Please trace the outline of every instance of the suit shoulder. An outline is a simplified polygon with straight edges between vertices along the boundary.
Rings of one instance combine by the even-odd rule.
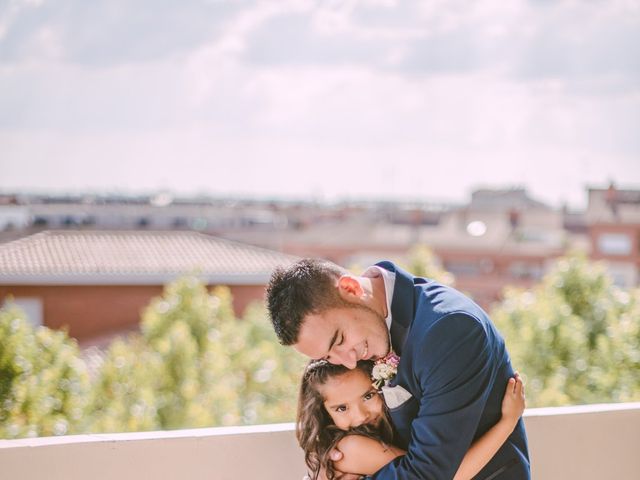
[[[486,345],[493,342],[496,336],[488,317],[479,315],[475,311],[463,310],[446,310],[432,315],[429,321],[420,320],[420,311],[417,312],[413,333],[413,341],[422,344],[424,351],[438,352],[442,349],[451,349],[458,345],[473,341],[482,343]]]
[[[474,318],[482,323],[488,321],[488,315],[470,298],[452,287],[447,286],[434,281],[416,285],[416,316],[423,315],[430,316],[434,322],[445,316],[456,315],[467,315]]]

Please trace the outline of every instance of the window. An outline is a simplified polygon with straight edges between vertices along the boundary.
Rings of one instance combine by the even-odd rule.
[[[600,252],[607,255],[627,255],[631,254],[632,246],[631,238],[628,234],[614,233],[608,233],[599,235],[597,245]]]
[[[457,261],[449,261],[445,263],[445,268],[455,276],[477,276],[482,274],[482,269],[478,262],[470,261]]]
[[[541,278],[544,272],[542,266],[538,264],[521,261],[513,261],[509,266],[509,272],[512,277],[520,279],[530,279],[537,280]]]
[[[35,297],[16,297],[12,299],[11,303],[20,308],[25,313],[27,318],[32,325],[37,326],[43,325],[43,310],[42,299]]]
[[[612,278],[615,285],[624,288],[630,288],[637,284],[638,273],[634,265],[631,263],[607,262],[607,269]]]

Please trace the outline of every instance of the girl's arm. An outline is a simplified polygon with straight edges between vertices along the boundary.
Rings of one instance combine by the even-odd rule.
[[[473,478],[494,456],[513,431],[525,408],[525,400],[524,387],[520,377],[517,372],[514,377],[509,379],[502,404],[502,416],[500,420],[471,446],[465,455],[455,475],[453,480],[465,480]]]
[[[343,454],[342,459],[334,462],[335,469],[341,472],[349,472],[357,476],[362,475],[372,475],[385,465],[397,457],[407,453],[403,450],[386,444],[379,440],[366,436],[357,434],[349,434],[339,441],[337,447]],[[341,479],[350,477],[338,477]]]
[[[473,478],[492,458],[512,432],[524,410],[525,405],[524,388],[521,379],[517,373],[509,380],[502,404],[502,416],[499,422],[495,425],[473,444],[465,455],[453,480],[465,480]],[[403,450],[366,436],[354,434],[345,436],[338,444],[338,448],[343,454],[342,459],[334,462],[335,468],[341,472],[351,472],[360,475],[371,475],[398,456],[406,454]]]

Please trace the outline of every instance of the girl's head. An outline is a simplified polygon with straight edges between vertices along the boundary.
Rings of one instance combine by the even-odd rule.
[[[336,436],[339,432],[366,425],[373,427],[385,441],[392,441],[392,430],[381,395],[372,385],[371,376],[372,362],[360,361],[354,369],[350,370],[341,365],[334,365],[323,360],[309,362],[302,378],[299,397],[296,427],[297,438],[305,453],[305,460],[312,471],[318,472],[322,458],[326,457],[327,450],[334,443]]]

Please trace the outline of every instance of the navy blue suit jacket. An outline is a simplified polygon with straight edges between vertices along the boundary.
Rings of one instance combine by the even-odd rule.
[[[391,339],[394,350],[402,357],[396,377],[390,382],[389,387],[400,385],[413,396],[407,402],[389,411],[397,432],[398,445],[407,450],[407,454],[392,461],[372,477],[378,480],[403,479],[451,480],[471,443],[482,435],[500,419],[502,401],[508,380],[514,374],[504,342],[485,312],[471,300],[456,290],[431,280],[414,277],[389,262],[382,262],[377,265],[396,274],[392,305]],[[530,469],[524,424],[521,418],[517,427],[492,459],[475,478],[485,480],[517,480],[530,479]]]

